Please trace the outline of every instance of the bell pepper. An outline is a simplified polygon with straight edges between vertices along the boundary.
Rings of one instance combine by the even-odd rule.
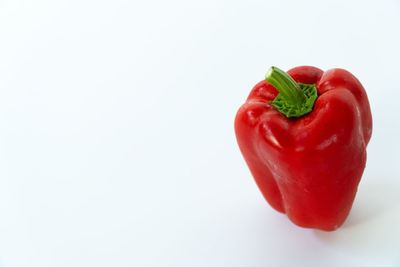
[[[366,147],[371,137],[372,129],[372,118],[367,94],[358,79],[345,69],[332,69],[325,72],[317,68],[309,66],[300,66],[285,72],[275,67],[269,69],[264,80],[255,85],[247,99],[238,111],[235,120],[235,132],[240,150],[259,188],[267,202],[276,210],[286,214],[293,223],[301,227],[332,231],[341,226],[350,212],[366,163]]]

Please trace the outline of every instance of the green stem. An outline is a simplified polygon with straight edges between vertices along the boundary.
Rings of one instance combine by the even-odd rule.
[[[267,72],[265,77],[266,81],[277,89],[282,97],[288,102],[296,106],[301,106],[307,100],[306,96],[300,88],[298,84],[284,71],[276,67],[272,66]]]

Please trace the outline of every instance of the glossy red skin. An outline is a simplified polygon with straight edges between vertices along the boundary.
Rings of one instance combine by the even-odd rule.
[[[288,119],[269,103],[277,96],[278,91],[265,81],[259,82],[252,90],[247,100],[238,111],[235,120],[235,131],[240,149],[258,186],[268,203],[275,209],[286,214],[297,226],[332,231],[342,225],[349,213],[366,163],[366,147],[372,134],[372,117],[366,92],[360,82],[348,71],[341,69],[332,69],[325,72],[315,67],[303,66],[291,69],[287,73],[297,82],[317,85],[318,97],[311,113],[296,119]]]

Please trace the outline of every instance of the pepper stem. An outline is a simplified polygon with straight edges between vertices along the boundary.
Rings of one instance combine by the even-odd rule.
[[[278,90],[282,98],[291,104],[295,106],[300,106],[306,102],[307,98],[303,91],[302,91],[300,87],[287,73],[280,69],[276,67],[272,66],[267,72],[265,77],[266,81]]]

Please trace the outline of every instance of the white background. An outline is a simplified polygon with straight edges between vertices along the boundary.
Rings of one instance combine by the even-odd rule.
[[[186,1],[74,0],[70,1],[22,0],[0,0],[0,266],[60,267],[67,266],[219,266],[400,266],[400,145],[398,141],[400,133],[399,105],[400,92],[400,0],[364,1],[236,1],[220,0]],[[260,194],[240,153],[234,136],[233,123],[235,113],[255,84],[262,79],[271,64],[285,69],[300,65],[312,65],[325,69],[336,67],[348,69],[361,80],[369,95],[374,121],[373,135],[368,148],[368,162],[351,214],[341,229],[330,233],[300,228],[270,208]]]

